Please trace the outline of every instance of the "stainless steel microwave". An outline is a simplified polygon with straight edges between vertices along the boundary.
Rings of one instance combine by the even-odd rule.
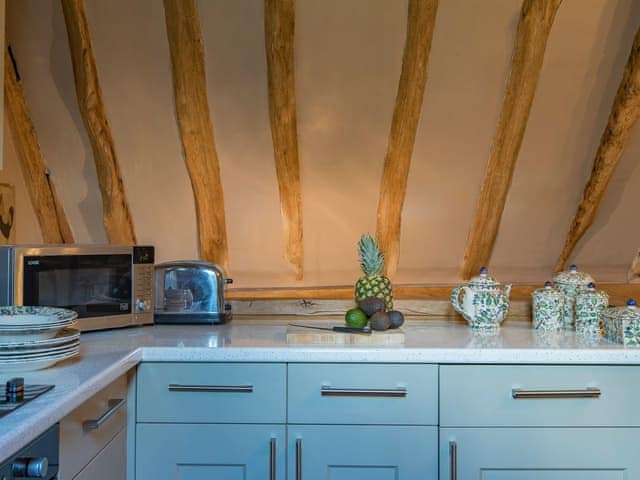
[[[153,323],[154,246],[82,245],[29,245],[25,246],[0,246],[0,305],[54,306],[75,310],[78,314],[78,326],[83,331],[149,324]]]

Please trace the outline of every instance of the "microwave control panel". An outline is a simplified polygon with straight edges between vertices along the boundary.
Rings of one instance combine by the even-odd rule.
[[[133,297],[134,303],[133,307],[136,323],[141,323],[145,324],[153,322],[153,306],[154,302],[153,298],[154,282],[154,247],[148,246],[135,246],[133,250]]]

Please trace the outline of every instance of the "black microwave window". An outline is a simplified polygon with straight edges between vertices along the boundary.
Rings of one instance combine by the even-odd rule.
[[[55,306],[75,310],[81,318],[106,316],[132,313],[132,281],[131,277],[132,265],[131,255],[125,254],[112,255],[72,255],[24,257],[23,305]]]

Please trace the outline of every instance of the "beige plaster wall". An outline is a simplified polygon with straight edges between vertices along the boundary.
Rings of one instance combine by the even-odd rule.
[[[358,275],[355,245],[361,233],[374,231],[378,190],[402,58],[407,0],[297,0],[296,73],[305,245],[305,285],[351,284]],[[397,283],[441,283],[457,281],[459,266],[500,110],[521,2],[514,0],[441,0],[430,58],[429,74],[404,209],[400,264]],[[640,2],[629,0],[563,0],[549,41],[545,63],[490,267],[503,280],[542,282],[551,272],[589,172],[640,16]],[[139,242],[156,244],[159,261],[198,256],[194,205],[175,118],[169,58],[161,0],[86,0],[98,70]],[[281,220],[268,117],[262,0],[202,0],[198,2],[206,52],[208,92],[224,188],[232,273],[238,286],[296,285],[282,257]],[[77,107],[64,22],[58,0],[7,0],[7,25],[42,149],[49,164],[78,242],[105,242],[99,195],[90,148]],[[606,195],[595,225],[578,246],[573,259],[601,280],[622,281],[639,243],[638,206],[640,133],[636,130]],[[39,241],[39,231],[23,187],[10,139],[4,142],[5,169],[0,177],[14,179],[18,187],[18,242]]]

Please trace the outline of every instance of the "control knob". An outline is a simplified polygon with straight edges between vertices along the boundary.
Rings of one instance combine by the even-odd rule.
[[[12,466],[12,472],[15,477],[31,479],[42,479],[46,477],[48,469],[48,461],[47,457],[38,457],[32,458],[26,457],[28,458],[19,458],[15,460]]]
[[[150,309],[150,302],[147,300],[136,299],[136,308],[137,310],[142,312],[147,311]]]

